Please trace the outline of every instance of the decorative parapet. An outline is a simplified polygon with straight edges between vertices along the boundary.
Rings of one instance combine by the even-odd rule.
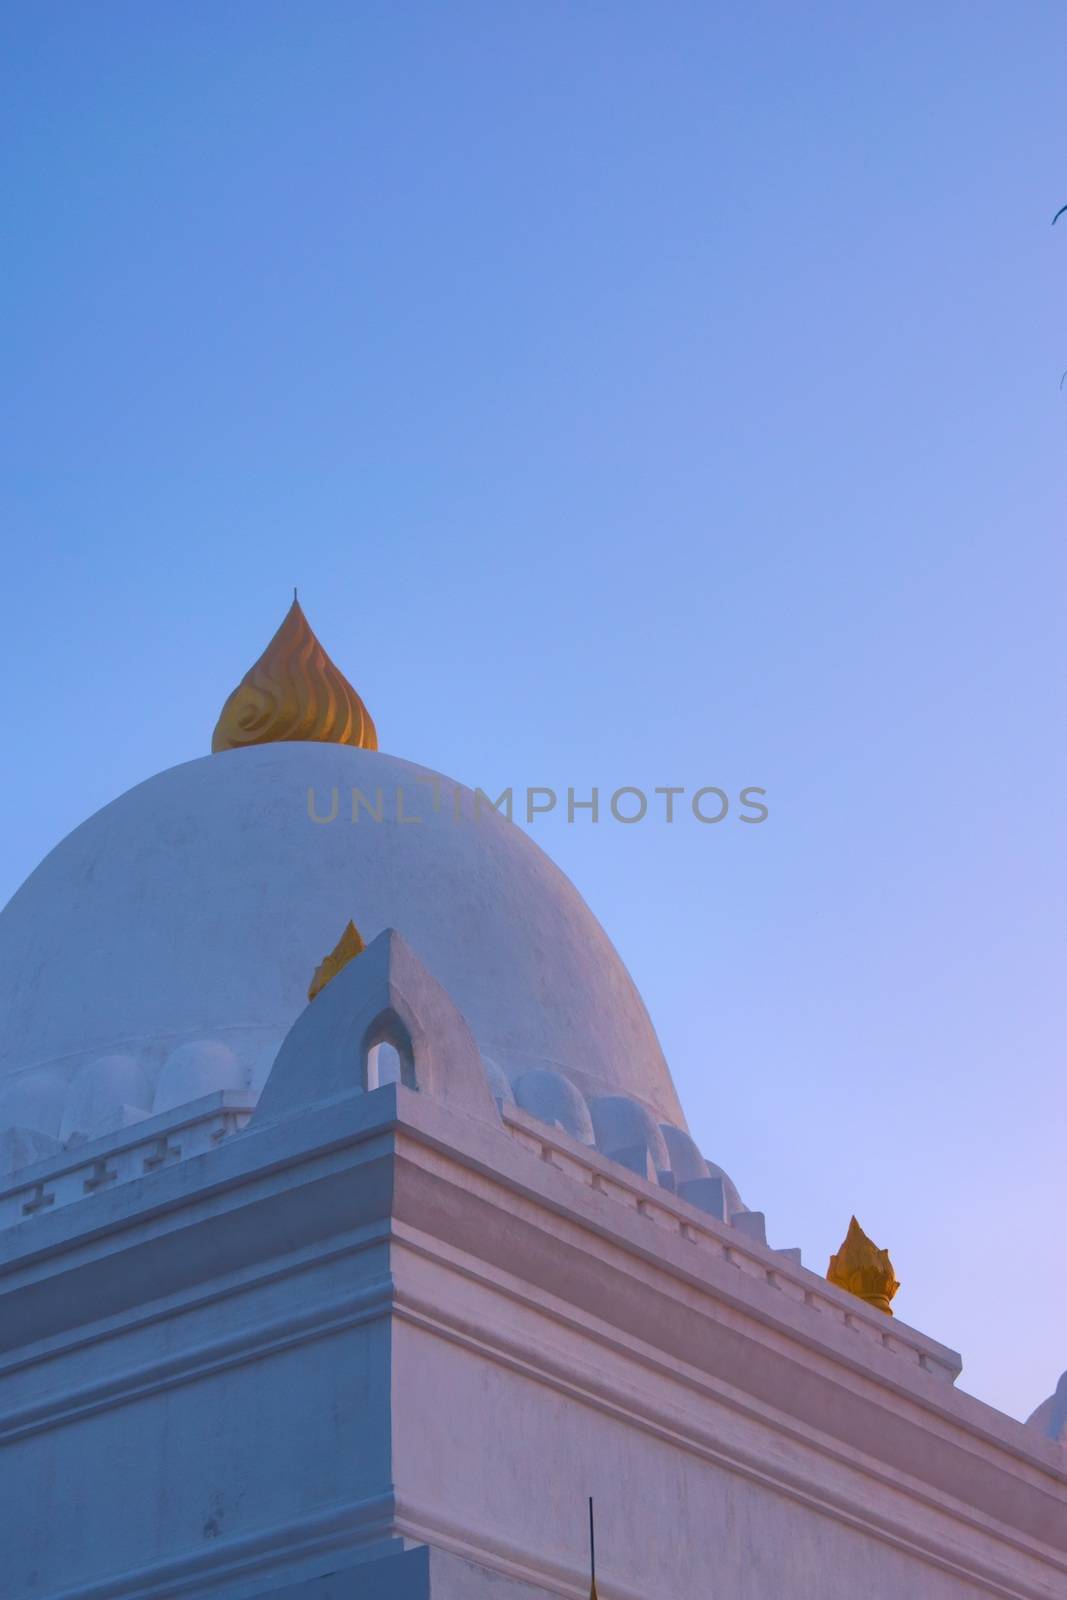
[[[690,1195],[676,1194],[510,1104],[502,1108],[502,1126],[514,1144],[585,1189],[606,1198],[694,1248],[694,1270],[700,1271],[700,1260],[721,1262],[834,1325],[850,1330],[859,1340],[951,1384],[960,1372],[957,1354],[898,1321],[889,1328],[883,1315],[802,1266],[796,1249],[774,1250],[765,1243],[763,1213],[741,1212],[730,1222],[716,1215],[715,1195],[694,1187]],[[0,1189],[0,1229],[13,1226],[214,1149],[248,1124],[258,1099],[253,1092],[217,1091],[189,1104],[42,1160],[10,1177]]]
[[[547,1129],[517,1107],[506,1107],[501,1115],[505,1127],[515,1142],[553,1168],[692,1245],[697,1255],[727,1263],[744,1276],[775,1290],[833,1324],[848,1329],[867,1345],[883,1350],[951,1385],[962,1371],[957,1353],[897,1321],[888,1329],[884,1316],[802,1266],[794,1249],[774,1250],[763,1241],[761,1213],[742,1213],[731,1223],[720,1220],[670,1191],[629,1173],[624,1167],[558,1131]],[[745,1218],[759,1219],[738,1227]]]
[[[184,1106],[139,1121],[132,1126],[60,1152],[10,1175],[0,1188],[0,1229],[11,1227],[45,1212],[56,1210],[98,1192],[128,1182],[211,1149],[246,1125],[258,1098],[251,1092],[216,1091]]]

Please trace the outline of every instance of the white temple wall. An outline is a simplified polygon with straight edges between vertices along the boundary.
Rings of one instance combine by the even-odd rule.
[[[385,1321],[233,1364],[210,1376],[109,1406],[77,1422],[43,1428],[12,1447],[18,1455],[3,1480],[5,1599],[40,1594],[115,1594],[195,1572],[205,1559],[225,1567],[229,1550],[245,1565],[255,1540],[284,1555],[331,1522],[388,1497],[390,1476],[387,1392],[388,1330]]]
[[[982,1557],[1003,1568],[1004,1552],[972,1526],[963,1531],[951,1516],[867,1476],[859,1467],[817,1458],[810,1447],[662,1375],[656,1378],[610,1349],[590,1342],[580,1350],[573,1326],[564,1338],[533,1316],[476,1320],[482,1330],[511,1322],[515,1343],[467,1331],[475,1325],[441,1307],[434,1327],[425,1325],[426,1311],[405,1309],[406,1279],[401,1272],[393,1345],[394,1461],[398,1524],[405,1533],[466,1555],[516,1579],[578,1589],[586,1573],[586,1500],[596,1498],[600,1572],[606,1592],[635,1600],[691,1600],[694,1594],[713,1594],[717,1600],[919,1600],[1053,1592],[1034,1563],[1034,1590],[996,1585],[951,1571],[953,1546],[960,1546],[971,1572]],[[1027,1560],[1020,1556],[1016,1576],[1026,1583]]]
[[[620,1600],[957,1600],[964,1595],[1060,1600],[1067,1589],[1067,1475],[1061,1450],[953,1388],[953,1354],[903,1324],[882,1319],[781,1256],[554,1133],[520,1142],[503,1126],[468,1117],[417,1092],[393,1086],[249,1128],[205,1153],[63,1204],[0,1232],[0,1490],[5,1548],[3,1600],[281,1600],[403,1600],[390,1575],[416,1573],[411,1600],[530,1599],[531,1591],[580,1597],[586,1583],[585,1496],[598,1501],[604,1593]],[[402,1541],[433,1544],[435,1563],[391,1565]]]
[[[388,1535],[392,1507],[389,1387],[390,1360],[388,1246],[373,1237],[337,1233],[325,1254],[287,1253],[284,1232],[271,1236],[267,1260],[240,1263],[241,1242],[251,1251],[259,1223],[252,1208],[220,1242],[218,1260],[201,1250],[199,1279],[179,1294],[154,1299],[148,1270],[138,1297],[136,1268],[130,1269],[130,1303],[120,1314],[79,1324],[76,1262],[25,1287],[21,1325],[8,1320],[0,1366],[0,1504],[4,1557],[3,1600],[59,1596],[91,1600],[164,1594],[250,1594],[307,1564],[321,1571],[323,1550],[369,1543]],[[93,1302],[92,1274],[126,1267],[104,1256],[82,1272],[82,1304]],[[339,1218],[326,1207],[322,1221],[328,1235]],[[45,1335],[20,1345],[20,1331]]]

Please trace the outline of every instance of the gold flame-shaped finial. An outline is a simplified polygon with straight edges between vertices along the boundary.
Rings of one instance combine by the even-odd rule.
[[[214,732],[211,749],[216,752],[277,741],[310,741],[339,743],[372,750],[378,749],[375,725],[361,698],[324,651],[308,623],[294,591],[294,600],[283,622],[266,649],[225,702]]]
[[[329,953],[317,967],[308,990],[308,1000],[312,1002],[325,986],[352,960],[363,952],[365,944],[354,922],[350,919],[333,951]]]
[[[889,1315],[893,1314],[889,1303],[899,1288],[888,1252],[877,1247],[864,1232],[853,1215],[845,1239],[836,1255],[831,1257],[827,1273],[827,1280]]]

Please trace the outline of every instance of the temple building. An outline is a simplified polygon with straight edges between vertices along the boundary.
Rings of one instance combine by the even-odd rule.
[[[224,704],[209,754],[152,777],[91,816],[44,859],[0,915],[0,1496],[4,1600],[539,1600],[590,1595],[589,1498],[595,1503],[598,1600],[1063,1600],[1067,1595],[1067,1385],[1022,1425],[956,1388],[960,1357],[892,1315],[893,1263],[854,1221],[827,1275],[810,1269],[716,1162],[730,1153],[695,1143],[649,1015],[622,961],[581,896],[524,832],[464,786],[380,751],[369,710],[321,648],[296,600],[273,641]]]

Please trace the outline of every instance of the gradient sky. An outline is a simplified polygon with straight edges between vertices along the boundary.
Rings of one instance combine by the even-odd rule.
[[[768,1218],[769,1237],[822,1271],[854,1211],[898,1267],[898,1315],[964,1353],[963,1387],[1020,1416],[1047,1395],[1067,1361],[1063,624],[1067,221],[1048,227],[1067,194],[1067,15],[1060,4],[926,3],[441,3],[59,2],[0,6],[5,412],[2,438],[6,667],[0,899],[83,817],[148,774],[206,752],[219,705],[282,619],[294,582],[317,634],[369,703],[385,748],[483,786],[763,785],[772,811],[764,826],[544,821],[531,830],[573,878],[616,941],[651,1009],[697,1138]]]

